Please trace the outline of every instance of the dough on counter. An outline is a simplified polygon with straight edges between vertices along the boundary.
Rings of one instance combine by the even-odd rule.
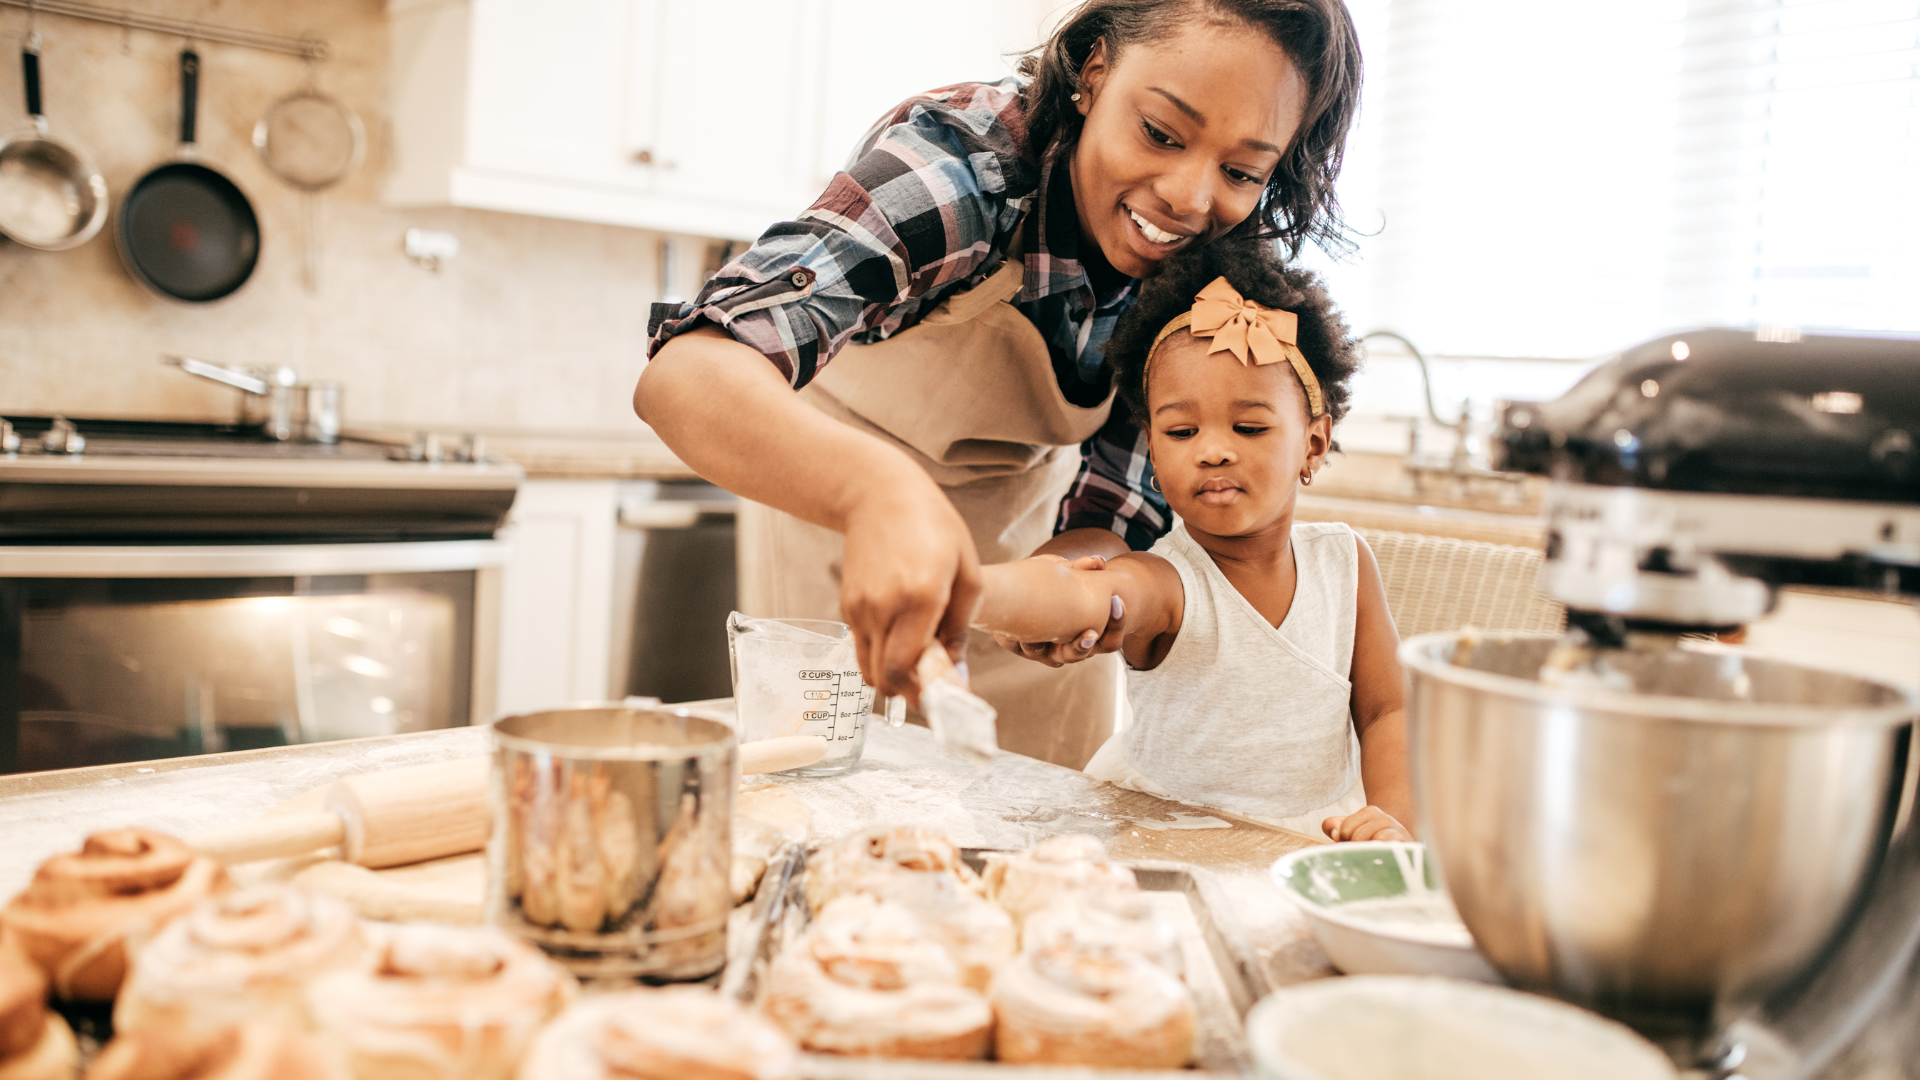
[[[83,1080],[351,1080],[335,1054],[297,1028],[279,1020],[255,1020],[240,1025],[221,1028],[155,1028],[116,1036],[89,1067]]]
[[[831,901],[805,933],[780,953],[769,970],[765,1013],[808,1049],[843,1055],[932,1059],[967,1060],[984,1057],[991,1041],[994,1016],[985,996],[963,985],[960,969],[946,949],[905,906],[868,895],[850,895]]]
[[[812,837],[812,813],[804,802],[790,791],[777,785],[742,788],[737,794],[734,809],[733,855],[730,878],[732,901],[736,906],[751,898],[770,861],[787,845],[804,845]]]
[[[1138,891],[1138,884],[1130,868],[1108,860],[1104,844],[1096,837],[1080,833],[1049,837],[1025,851],[1007,855],[990,855],[983,878],[987,896],[1005,909],[1019,922],[1073,893],[1092,891]]]
[[[980,892],[980,878],[962,861],[958,847],[946,836],[934,830],[911,826],[878,827],[855,833],[811,856],[805,888],[810,909],[817,913],[838,896],[861,891],[861,882],[869,877],[906,871],[934,873],[950,876],[964,888]]]
[[[1196,1019],[1189,992],[1179,978],[1098,927],[1085,932],[1057,932],[998,971],[990,991],[996,1021],[995,1055],[1005,1063],[1175,1069],[1186,1065],[1193,1055]]]
[[[283,1019],[302,1026],[310,1022],[305,992],[313,979],[332,971],[364,966],[373,960],[357,918],[345,903],[288,886],[263,886],[204,901],[137,950],[114,1012],[115,1030],[125,1033],[152,1027],[177,1028],[188,1023],[214,1028],[237,1025],[256,1018]]]
[[[314,1017],[326,1041],[344,1054],[357,1080],[507,1080],[539,1027],[566,1005],[575,992],[575,981],[538,950],[495,929],[412,924],[376,929],[376,963],[315,978],[308,992]]]
[[[128,942],[144,939],[206,897],[230,888],[226,871],[217,861],[195,854],[181,839],[139,827],[98,832],[88,837],[79,852],[57,855],[41,864],[27,888],[0,910],[0,926],[48,976],[56,997],[91,1002],[112,1002],[126,974]]]
[[[311,863],[290,878],[293,886],[348,902],[363,919],[396,922],[426,921],[455,925],[478,925],[484,922],[485,855],[476,853],[376,871],[334,859]]]
[[[562,1013],[537,1036],[518,1069],[517,1080],[793,1080],[797,1075],[797,1054],[792,1040],[769,1021],[701,987],[623,990],[584,998]]]
[[[47,1007],[48,978],[40,968],[0,936],[0,1080],[69,1080],[75,1074],[78,1052],[74,1036],[65,1021]]]

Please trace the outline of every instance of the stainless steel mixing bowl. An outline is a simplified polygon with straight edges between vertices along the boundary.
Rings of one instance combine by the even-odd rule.
[[[1434,634],[1407,640],[1400,654],[1408,673],[1411,745],[1421,833],[1432,845],[1455,903],[1488,960],[1518,987],[1554,994],[1653,1030],[1702,1034],[1715,1008],[1749,1004],[1804,972],[1841,929],[1880,868],[1901,806],[1914,699],[1895,687],[1713,646],[1636,650],[1611,654],[1612,687],[1541,683],[1539,673],[1558,637]]]

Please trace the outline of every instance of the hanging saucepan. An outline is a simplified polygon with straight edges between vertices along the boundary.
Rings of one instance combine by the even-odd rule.
[[[172,159],[148,171],[129,192],[121,206],[117,230],[121,252],[132,276],[162,296],[193,302],[215,301],[236,291],[253,272],[260,252],[260,230],[255,212],[241,189],[223,173],[200,160],[195,143],[199,58],[190,48],[180,54],[182,87],[181,144]]]
[[[33,131],[0,143],[0,233],[23,245],[44,250],[63,250],[77,246],[97,234],[105,219],[108,196],[104,179],[85,156],[72,147],[50,137],[42,109],[39,58],[40,41],[37,32],[29,34],[22,51],[23,78]]]

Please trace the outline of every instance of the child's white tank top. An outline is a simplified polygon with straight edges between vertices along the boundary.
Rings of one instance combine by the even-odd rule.
[[[1128,670],[1128,685],[1135,720],[1119,737],[1132,770],[1176,798],[1263,820],[1291,818],[1337,803],[1358,781],[1358,752],[1350,720],[1351,674],[1359,567],[1355,534],[1343,523],[1294,523],[1290,532],[1297,569],[1295,595],[1281,626],[1275,629],[1235,588],[1180,523],[1152,549],[1177,569],[1185,592],[1183,624],[1166,658],[1152,670]]]

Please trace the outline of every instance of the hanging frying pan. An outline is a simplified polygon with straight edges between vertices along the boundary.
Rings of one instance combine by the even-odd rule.
[[[195,144],[199,57],[189,48],[180,54],[182,88],[181,143],[172,159],[150,170],[134,185],[121,204],[117,230],[121,252],[132,276],[162,296],[193,302],[215,301],[236,291],[253,272],[260,252],[259,222],[246,196],[228,176],[201,161]]]
[[[69,145],[50,137],[41,102],[39,34],[30,33],[22,51],[23,79],[32,131],[0,143],[0,233],[28,247],[57,251],[74,247],[93,237],[104,223],[108,198],[105,181],[87,158]]]

